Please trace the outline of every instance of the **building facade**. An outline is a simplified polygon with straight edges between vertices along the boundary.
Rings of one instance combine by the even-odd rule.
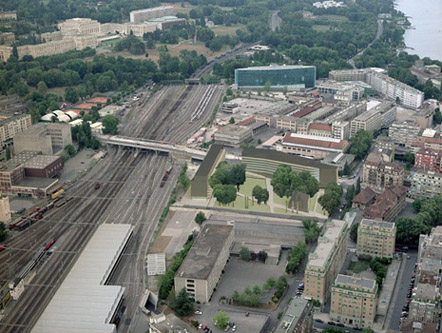
[[[31,116],[28,113],[23,115],[17,116],[4,120],[0,122],[0,144],[2,145],[8,140],[13,139],[15,135],[22,132],[26,130],[32,126]]]
[[[394,122],[389,128],[389,135],[392,139],[396,145],[409,148],[412,144],[412,143],[416,141],[420,131],[420,127],[412,120],[400,122]]]
[[[363,181],[362,185],[365,187],[370,187],[374,190],[379,192],[383,191],[386,187],[394,185],[402,185],[404,180],[404,168],[400,165],[395,162],[388,162],[377,159],[370,160],[368,156],[363,166]]]
[[[235,84],[241,89],[263,89],[268,81],[270,84],[271,88],[277,88],[281,89],[285,87],[290,90],[310,88],[314,88],[316,84],[316,67],[312,66],[299,66],[266,66],[256,67],[240,68],[235,70]]]
[[[442,172],[442,167],[441,163],[442,155],[442,151],[429,148],[423,148],[416,152],[415,156],[415,160],[414,167],[416,168],[426,170],[424,171]]]
[[[332,137],[336,139],[344,140],[348,140],[350,137],[350,122],[346,121],[334,121],[332,124]]]
[[[426,199],[431,198],[437,196],[442,196],[442,173],[438,172],[429,171],[421,169],[416,169],[412,176],[411,186],[409,192],[409,196],[414,199]]]
[[[396,228],[395,223],[387,222],[376,220],[363,219],[360,223],[358,228],[357,247],[357,255],[369,255],[373,257],[381,257],[392,258],[395,251],[395,246]]]
[[[378,287],[375,280],[374,280],[339,274],[336,279],[332,289],[330,315],[330,319],[346,324],[350,326],[365,327],[371,326],[373,324],[376,314]]]
[[[283,315],[277,328],[276,327],[275,333],[307,333],[312,332],[313,326],[313,307],[311,302],[307,300],[300,298],[292,298],[286,310]]]
[[[234,124],[230,124],[219,129],[215,134],[215,143],[223,146],[230,147],[238,148],[245,143],[249,142],[252,139],[253,131],[250,127],[243,126],[239,126]]]
[[[88,34],[95,35],[100,33],[100,22],[93,20],[89,18],[71,18],[73,19],[68,19],[58,24],[58,27],[62,33],[67,34]]]
[[[407,194],[408,190],[405,186],[397,185],[393,185],[384,189],[384,190],[380,195],[376,195],[374,203],[371,204],[365,207],[364,212],[364,217],[371,219],[378,219],[386,221],[394,221],[404,207]]]
[[[130,12],[130,22],[135,23],[142,23],[142,22],[150,20],[150,19],[173,15],[173,7],[171,6],[160,6],[158,7],[144,9],[133,11]]]
[[[329,295],[331,286],[335,280],[345,260],[348,243],[348,227],[347,222],[339,220],[333,220],[326,223],[326,227],[324,235],[318,239],[318,244],[315,250],[309,256],[304,275],[304,283],[305,287],[304,298],[310,300],[318,300],[322,305],[327,300]]]
[[[196,302],[206,303],[210,301],[212,295],[220,279],[223,270],[229,258],[234,235],[233,226],[229,225],[206,224],[202,229],[177,272],[174,279],[175,291],[177,294],[184,288]]]

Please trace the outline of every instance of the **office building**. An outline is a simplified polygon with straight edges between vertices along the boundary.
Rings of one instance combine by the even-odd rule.
[[[320,161],[304,158],[294,155],[287,154],[273,150],[268,150],[251,148],[243,149],[242,156],[242,163],[246,164],[246,170],[252,172],[264,175],[264,176],[271,177],[271,176],[277,168],[281,164],[290,166],[294,172],[308,171],[314,177],[317,179],[321,188],[325,188],[330,182],[337,182],[338,178],[338,167],[336,166],[324,164]]]
[[[402,185],[404,178],[404,168],[396,162],[385,161],[383,154],[375,153],[370,153],[365,162],[363,166],[363,176],[362,183],[363,187],[371,187],[374,191],[381,192],[386,187],[393,185]]]
[[[393,122],[389,128],[389,135],[396,145],[403,147],[410,148],[413,142],[417,141],[418,136],[420,131],[420,127],[416,123],[414,120],[408,120],[401,122]]]
[[[379,112],[375,108],[365,112],[359,115],[352,120],[350,126],[350,137],[354,137],[359,130],[372,131],[377,130],[381,128],[381,122],[382,120]]]
[[[200,165],[195,175],[191,182],[191,194],[192,198],[197,198],[206,199],[211,197],[212,190],[208,183],[209,178],[211,177],[220,162],[224,161],[225,157],[225,151],[220,145],[212,144],[207,154],[203,161]]]
[[[283,152],[316,159],[322,159],[331,153],[343,153],[348,146],[348,142],[345,140],[336,139],[328,137],[292,133],[288,132],[283,138],[281,144],[277,145],[276,149]]]
[[[362,97],[365,89],[354,83],[345,83],[332,80],[327,80],[317,84],[317,88],[318,92],[325,95],[329,94],[333,95],[334,99],[339,101],[346,102],[359,101]]]
[[[100,22],[93,20],[89,18],[71,18],[73,19],[68,19],[58,24],[59,30],[64,34],[96,34],[100,33]]]
[[[222,145],[228,147],[238,148],[242,145],[252,140],[253,131],[251,127],[241,126],[234,124],[230,124],[220,128],[215,134],[214,140],[216,144]]]
[[[361,81],[365,82],[366,81],[366,77],[367,71],[370,69],[356,69],[352,70],[333,70],[329,72],[329,79],[340,82],[349,81]]]
[[[346,221],[338,220],[332,220],[326,223],[325,233],[318,240],[318,244],[315,250],[309,256],[307,264],[305,269],[304,280],[305,289],[304,298],[311,300],[318,300],[322,305],[327,300],[331,286],[335,280],[345,260],[348,242],[348,225]]]
[[[132,11],[130,13],[130,22],[135,23],[140,23],[156,18],[173,15],[173,7],[171,6],[160,6],[158,7],[138,10]]]
[[[330,319],[350,326],[365,327],[372,326],[376,313],[378,287],[375,280],[367,279],[354,276],[350,276],[339,274],[336,279],[332,289],[330,315]]]
[[[414,199],[426,199],[431,198],[437,196],[442,196],[442,173],[439,172],[429,171],[422,169],[415,169],[412,176],[411,185],[409,192],[409,196]]]
[[[334,121],[332,124],[332,137],[336,139],[344,140],[348,140],[350,137],[350,122],[348,121]]]
[[[63,123],[38,123],[21,133],[14,136],[14,149],[16,154],[25,151],[35,151],[40,152],[45,155],[51,155],[61,153],[66,145],[72,144],[71,129],[69,124]]]
[[[310,301],[300,298],[292,298],[277,327],[274,333],[307,333],[312,332],[313,326],[313,307]]]
[[[26,130],[32,126],[31,117],[29,114],[27,114],[16,116],[0,121],[0,144],[2,145],[8,140],[13,139],[15,135],[22,132]]]
[[[206,303],[210,301],[212,295],[219,281],[224,268],[230,255],[230,249],[234,238],[233,226],[229,225],[218,225],[214,224],[210,225],[205,224],[202,229],[177,272],[174,279],[175,291],[177,294],[184,288],[196,302]]]
[[[372,257],[388,258],[392,258],[395,251],[395,244],[396,230],[395,223],[386,222],[379,220],[363,219],[360,223],[358,228],[357,247],[357,255],[368,255]]]
[[[312,88],[314,88],[316,84],[316,67],[312,66],[283,66],[276,65],[272,66],[268,66],[252,67],[235,69],[235,83],[239,89],[263,89],[268,81],[272,89],[282,89],[285,87],[290,90]]]

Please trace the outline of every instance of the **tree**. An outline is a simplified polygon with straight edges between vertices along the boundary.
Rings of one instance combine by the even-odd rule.
[[[5,151],[6,157],[6,159],[7,161],[11,159],[11,150],[10,146],[7,146],[6,149],[6,153]]]
[[[357,242],[357,238],[358,232],[359,223],[354,223],[351,228],[350,233],[350,239],[351,239],[355,242]]]
[[[291,274],[295,273],[298,269],[302,261],[305,257],[307,252],[307,248],[305,243],[300,241],[299,243],[290,250],[288,254],[287,261],[286,272]]]
[[[242,163],[240,164],[235,164],[231,167],[230,176],[230,183],[236,185],[239,192],[239,189],[240,185],[244,184],[244,183],[246,179],[246,164]]]
[[[230,203],[235,201],[237,196],[236,189],[234,185],[223,185],[219,184],[214,187],[213,191],[213,195],[217,200],[220,204],[226,205]]]
[[[441,124],[442,122],[442,115],[440,111],[440,108],[436,108],[435,111],[434,115],[433,116],[433,123],[436,124]]]
[[[64,97],[66,101],[71,103],[75,103],[77,102],[79,98],[77,93],[75,89],[71,87],[69,87],[65,89],[65,97]]]
[[[328,212],[329,216],[334,214],[338,209],[340,205],[342,193],[342,187],[335,183],[329,183],[326,188],[323,195],[318,199],[318,203]]]
[[[268,81],[267,81],[264,86],[265,93],[266,92],[268,93],[269,92],[271,87],[271,83]]]
[[[347,164],[347,160],[344,165],[343,171],[343,175],[350,175],[351,173],[351,169],[348,163]]]
[[[103,134],[109,134],[113,135],[117,134],[117,130],[118,120],[115,116],[111,115],[107,115],[103,117],[102,122],[104,128],[103,129]]]
[[[233,94],[233,92],[231,88],[227,88],[226,91],[226,95],[228,96],[232,96]]]
[[[361,190],[361,181],[360,177],[358,177],[355,191],[355,195],[359,194]]]
[[[48,88],[45,82],[44,81],[40,81],[39,83],[38,81],[37,87],[37,91],[44,96],[45,95],[46,95]]]
[[[213,317],[213,321],[217,323],[216,324],[217,327],[222,329],[226,327],[230,319],[225,311],[218,311],[218,313]]]
[[[235,124],[235,120],[232,116],[229,120],[230,125],[231,124]]]
[[[369,328],[371,327],[367,327],[363,329],[362,332],[363,333],[374,333],[373,329]]]
[[[200,211],[200,213],[199,211],[195,217],[195,222],[199,225],[201,225],[206,219],[206,217],[204,213]]]
[[[183,316],[191,314],[193,312],[194,308],[193,302],[188,293],[187,293],[185,288],[184,288],[180,290],[180,291],[173,301],[171,305],[171,308],[175,311],[178,316]]]
[[[240,252],[240,259],[246,261],[250,261],[251,259],[251,251],[246,247],[241,247]]]
[[[257,201],[259,205],[262,202],[266,203],[268,201],[269,197],[269,193],[267,189],[263,189],[261,186],[257,185],[253,188],[252,193],[252,195]]]
[[[354,198],[355,194],[355,189],[354,185],[350,185],[347,187],[346,196],[346,203],[347,207],[351,207],[353,198]]]
[[[75,154],[75,149],[73,145],[69,144],[67,145],[66,145],[64,149],[69,156],[74,156]]]
[[[253,294],[257,295],[261,295],[261,290],[259,286],[258,285],[254,285],[253,288]]]
[[[418,213],[420,212],[422,206],[422,202],[424,202],[420,199],[415,199],[412,204],[415,212]]]
[[[362,129],[360,129],[352,139],[351,138],[349,153],[355,155],[356,158],[361,159],[367,154],[370,148],[372,143],[373,137],[371,133]]]
[[[310,244],[317,240],[321,231],[321,228],[319,227],[316,219],[305,219],[302,221],[304,228],[304,230],[305,240],[307,244]]]
[[[7,232],[5,224],[2,222],[0,222],[0,242],[1,242],[7,239],[8,237],[8,232]]]

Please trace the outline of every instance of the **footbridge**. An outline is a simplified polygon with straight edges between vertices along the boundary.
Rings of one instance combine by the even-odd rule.
[[[166,153],[180,157],[186,157],[191,159],[200,160],[204,160],[207,153],[207,150],[195,148],[189,148],[183,145],[179,145],[162,141],[135,138],[113,135],[115,136],[109,136],[101,135],[96,137],[103,143],[111,145],[115,145],[125,147],[129,147],[138,149],[143,150],[147,150]]]

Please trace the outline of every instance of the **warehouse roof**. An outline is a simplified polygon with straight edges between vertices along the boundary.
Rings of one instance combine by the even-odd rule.
[[[45,168],[52,163],[58,160],[62,160],[60,156],[50,155],[36,155],[36,156],[29,160],[24,163],[25,168],[39,169],[43,169]]]
[[[132,225],[122,224],[102,224],[93,235],[75,264],[57,291],[32,330],[33,333],[43,332],[50,333],[106,332],[115,332],[115,326],[109,323],[123,296],[125,287],[104,285],[121,254],[133,230]]]
[[[39,152],[33,151],[23,151],[16,155],[11,159],[8,161],[4,162],[0,164],[0,172],[4,171],[8,172],[13,170],[22,165],[24,166],[25,163],[39,154]]]

